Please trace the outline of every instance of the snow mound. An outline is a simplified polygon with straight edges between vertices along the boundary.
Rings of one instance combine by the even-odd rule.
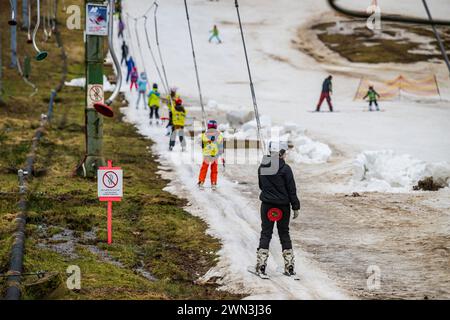
[[[409,155],[397,155],[393,150],[382,150],[380,151],[366,151],[358,155],[353,164],[353,185],[366,191],[393,192],[398,192],[411,191],[414,185],[424,178],[431,177],[439,183],[448,187],[450,183],[450,164],[445,162],[435,163],[428,163],[414,158]]]
[[[332,155],[332,151],[327,144],[315,141],[304,135],[299,135],[292,140],[294,147],[289,153],[289,158],[293,160],[297,163],[316,164],[322,163],[326,163]]]
[[[265,116],[259,117],[263,133],[263,137],[266,137],[266,144],[268,145],[270,141],[287,141],[291,148],[288,153],[289,159],[297,163],[315,164],[326,163],[332,155],[332,151],[328,145],[311,139],[305,134],[305,130],[297,124],[293,123],[286,123],[280,126],[276,126],[272,125],[271,117]],[[245,139],[256,140],[257,138],[257,129],[256,120],[252,120],[243,124],[242,127],[233,134],[225,133],[225,138]]]

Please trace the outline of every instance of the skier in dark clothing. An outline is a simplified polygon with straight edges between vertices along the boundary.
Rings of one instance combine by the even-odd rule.
[[[127,67],[127,73],[126,82],[128,83],[130,79],[131,74],[135,65],[133,58],[130,56],[128,60],[126,61]]]
[[[380,96],[375,90],[373,86],[370,86],[368,91],[366,95],[363,99],[369,98],[369,111],[373,111],[372,108],[372,104],[375,104],[377,112],[378,111],[380,111],[377,99],[377,97],[380,98]]]
[[[123,63],[123,62],[127,63],[127,59],[129,51],[129,49],[125,41],[124,40],[121,47],[122,51],[121,66]]]
[[[262,228],[259,246],[257,253],[256,273],[262,277],[266,277],[266,268],[269,251],[269,246],[272,236],[274,225],[276,221],[279,236],[282,247],[285,266],[285,274],[291,276],[295,275],[294,262],[294,256],[292,248],[292,244],[289,233],[289,225],[291,213],[291,206],[294,213],[293,218],[295,219],[299,216],[300,202],[297,196],[296,186],[292,170],[289,165],[285,163],[287,146],[284,146],[280,143],[271,142],[269,147],[270,151],[270,156],[265,156],[258,170],[259,187],[261,191],[260,198],[262,202],[261,209]]]
[[[331,75],[325,79],[322,86],[322,90],[321,94],[316,110],[316,112],[320,112],[320,108],[324,100],[326,99],[329,107],[330,112],[333,112],[333,107],[331,101],[331,95],[333,91],[332,88],[332,79],[333,77]]]

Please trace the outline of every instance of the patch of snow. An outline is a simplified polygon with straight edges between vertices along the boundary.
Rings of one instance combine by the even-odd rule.
[[[412,187],[418,183],[421,179],[432,176],[434,181],[444,184],[448,186],[450,182],[450,164],[445,162],[435,163],[428,163],[424,161],[416,159],[407,154],[399,155],[392,150],[382,150],[380,151],[366,151],[358,155],[353,164],[353,186],[366,191],[393,192],[405,192],[412,191]]]
[[[69,81],[67,81],[65,82],[65,86],[79,87],[83,87],[84,88],[86,84],[86,78],[84,77],[82,78],[75,78]],[[110,83],[105,75],[103,75],[103,87],[105,92],[111,92],[114,90],[115,86]]]
[[[299,135],[294,137],[292,141],[294,145],[293,149],[289,151],[289,158],[293,160],[297,163],[316,164],[322,163],[326,163],[332,155],[332,151],[328,145],[320,142],[314,141],[308,137],[304,135]]]

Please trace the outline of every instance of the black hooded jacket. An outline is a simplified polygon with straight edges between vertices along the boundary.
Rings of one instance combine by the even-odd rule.
[[[279,161],[279,165],[278,172],[273,175],[267,175],[261,174],[263,169],[269,170],[273,158],[269,156],[265,156],[258,170],[259,187],[261,191],[260,198],[261,201],[268,204],[284,206],[283,205],[292,206],[292,210],[300,210],[300,202],[297,196],[296,186],[292,170],[288,164],[287,165],[283,159],[277,157]]]

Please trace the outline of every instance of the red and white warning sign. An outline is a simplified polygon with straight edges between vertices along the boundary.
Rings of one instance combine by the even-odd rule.
[[[101,84],[89,84],[87,89],[87,108],[94,108],[94,104],[99,103],[104,103],[104,94],[103,85]]]
[[[112,244],[112,202],[121,201],[123,196],[123,172],[121,168],[112,166],[112,161],[110,159],[107,167],[99,167],[98,171],[98,194],[99,200],[104,202],[108,202],[107,213],[107,228],[108,244]]]
[[[108,201],[108,198],[123,198],[123,173],[120,167],[100,167],[98,171],[98,196],[102,201]]]

